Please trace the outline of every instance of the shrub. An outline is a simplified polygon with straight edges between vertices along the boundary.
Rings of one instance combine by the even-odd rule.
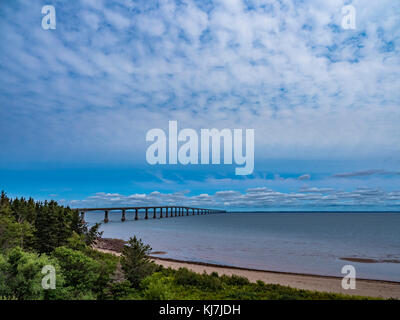
[[[235,275],[228,276],[224,275],[221,278],[222,281],[228,285],[239,286],[244,286],[249,284],[250,282],[247,278]]]
[[[157,272],[147,277],[142,281],[141,286],[144,290],[143,294],[145,299],[152,300],[169,300],[174,299],[172,278],[164,276],[161,272]]]
[[[82,252],[65,247],[59,247],[54,250],[53,255],[59,262],[65,277],[66,285],[74,288],[76,294],[84,292],[96,291],[100,275],[101,265],[95,260],[87,256]]]
[[[177,270],[174,276],[176,284],[184,286],[193,286],[201,288],[205,290],[209,290],[214,291],[222,288],[222,284],[217,274],[211,275],[205,274],[207,273],[200,274],[190,271],[186,268],[181,268]]]
[[[135,289],[131,288],[131,283],[128,281],[124,281],[120,282],[112,283],[107,289],[105,294],[105,298],[108,299],[113,299],[117,300],[125,298],[128,296],[136,293]]]
[[[45,255],[38,255],[34,253],[24,252],[20,247],[16,247],[8,252],[7,256],[0,255],[0,296],[9,299],[21,299],[25,300],[38,299],[69,299],[68,291],[64,287],[64,280],[57,261]],[[56,270],[56,290],[46,290],[42,288],[42,280],[44,276],[41,272],[43,267],[47,265],[52,265]]]

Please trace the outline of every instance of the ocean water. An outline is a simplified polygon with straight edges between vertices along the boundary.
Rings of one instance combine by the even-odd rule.
[[[133,213],[127,213],[127,221],[121,222],[121,213],[113,212],[109,214],[110,222],[101,226],[104,237],[127,239],[135,235],[150,245],[154,251],[164,251],[158,256],[184,260],[276,271],[337,276],[343,276],[341,272],[343,266],[349,264],[355,266],[358,278],[400,281],[400,263],[364,263],[344,261],[339,258],[352,257],[382,260],[400,260],[400,213],[328,213],[324,212],[306,213],[293,212],[289,213],[232,213],[143,220],[143,214],[138,221],[133,221]],[[85,219],[90,223],[102,221],[103,213],[86,213]]]

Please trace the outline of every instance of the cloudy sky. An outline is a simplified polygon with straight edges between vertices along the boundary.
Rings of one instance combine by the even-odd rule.
[[[121,0],[109,1],[93,0],[59,1],[17,0],[0,2],[0,188],[6,190],[10,196],[33,196],[39,199],[54,199],[73,206],[88,206],[132,204],[186,204],[237,209],[278,210],[348,210],[400,210],[400,2],[391,0],[372,1],[314,0],[182,0]],[[176,165],[152,166],[146,163],[146,132],[153,128],[168,129],[168,120],[177,120],[179,128],[255,129],[255,169],[251,176],[234,175],[235,165]],[[341,27],[342,7],[350,4],[356,8],[356,30],[346,30]],[[51,4],[56,8],[56,30],[42,30],[42,6]]]

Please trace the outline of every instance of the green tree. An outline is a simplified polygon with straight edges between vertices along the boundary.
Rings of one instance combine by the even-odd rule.
[[[25,248],[31,244],[33,240],[33,235],[34,229],[32,225],[27,222],[18,223],[12,215],[11,209],[6,206],[0,206],[0,251],[4,252],[13,247],[18,246]]]
[[[101,225],[101,223],[96,223],[90,228],[85,230],[84,233],[85,237],[85,241],[86,245],[90,246],[94,244],[98,238],[99,238],[102,236],[103,232],[100,232],[99,229]]]
[[[37,204],[37,216],[35,220],[35,227],[36,249],[41,253],[50,253],[56,248],[64,245],[67,243],[67,239],[71,236],[73,231],[70,225],[71,219],[71,209],[60,206],[54,201],[46,202]]]
[[[135,237],[129,239],[127,246],[123,247],[121,258],[121,265],[124,272],[125,276],[131,283],[134,288],[139,288],[141,280],[153,273],[157,269],[156,265],[152,262],[148,256],[152,249],[149,245],[145,245],[142,240]]]

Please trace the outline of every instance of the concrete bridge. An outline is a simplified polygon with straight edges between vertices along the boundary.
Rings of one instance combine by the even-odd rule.
[[[194,215],[200,215],[222,213],[226,213],[226,210],[218,210],[201,208],[197,208],[178,206],[152,206],[148,207],[122,207],[100,208],[77,208],[78,212],[80,212],[82,220],[84,220],[84,216],[86,212],[96,211],[100,211],[104,212],[104,221],[106,224],[109,220],[108,216],[110,211],[121,211],[121,221],[125,221],[127,212],[131,211],[135,213],[135,220],[139,220],[139,212],[144,212],[145,214],[144,219],[149,219],[149,214],[152,214],[152,218],[156,219],[158,214],[158,218],[163,218]]]

